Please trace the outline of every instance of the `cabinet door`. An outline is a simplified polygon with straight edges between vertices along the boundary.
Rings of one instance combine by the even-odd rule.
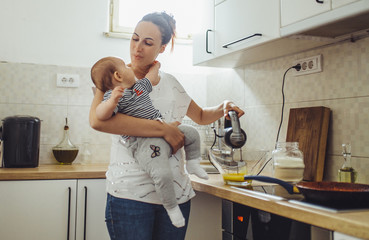
[[[76,226],[76,240],[82,240],[86,239],[91,240],[110,240],[105,222],[105,218],[106,192],[106,188],[105,179],[88,179],[84,180],[78,180],[78,192]]]
[[[334,9],[342,6],[351,3],[358,1],[359,0],[332,0],[332,9]]]
[[[282,27],[319,14],[327,11],[331,10],[331,0],[281,0],[281,25]]]
[[[360,238],[353,237],[345,234],[343,234],[339,232],[333,232],[333,240],[360,240]]]
[[[261,0],[256,1],[250,0],[227,0],[215,6],[215,43],[218,55],[224,55],[238,50],[245,49],[276,38],[279,37],[279,30],[280,26],[279,21],[279,1]]]
[[[64,240],[68,239],[73,240],[75,231],[75,222],[76,180],[42,180],[38,181],[0,181],[0,239],[22,240],[26,239],[49,240]]]
[[[199,19],[198,23],[198,27],[193,34],[193,64],[195,65],[211,59],[215,57],[214,40],[214,0],[202,0],[196,4],[201,4],[201,8],[197,6],[198,7],[205,10],[204,12],[198,15]]]

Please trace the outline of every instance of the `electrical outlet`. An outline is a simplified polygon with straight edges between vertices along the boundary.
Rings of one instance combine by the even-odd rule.
[[[79,87],[79,75],[77,74],[57,74],[57,87],[61,87],[70,88]]]
[[[322,72],[322,55],[318,55],[314,56],[297,60],[293,62],[293,66],[299,64],[301,65],[301,69],[298,71],[294,71],[294,75],[297,76],[309,74],[313,73]]]

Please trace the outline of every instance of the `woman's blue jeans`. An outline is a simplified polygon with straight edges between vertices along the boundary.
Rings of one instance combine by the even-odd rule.
[[[166,211],[162,205],[146,203],[132,200],[117,198],[108,194],[106,208],[106,223],[111,240],[184,240],[187,228],[191,205],[190,201],[179,205],[179,206],[186,221],[185,227],[179,228],[173,226]]]

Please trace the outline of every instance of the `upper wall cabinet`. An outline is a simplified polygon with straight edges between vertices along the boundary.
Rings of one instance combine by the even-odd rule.
[[[257,0],[215,0],[207,0],[208,4],[214,4],[214,7],[209,7],[209,14],[204,14],[205,26],[194,40],[193,64],[201,66],[226,67],[237,67],[270,59],[288,55],[348,39],[354,39],[368,36],[369,22],[369,0]]]
[[[226,0],[215,6],[215,42],[216,54],[220,56],[256,45],[279,37],[279,1],[261,0],[256,1],[252,0]]]
[[[332,0],[332,9],[343,6],[344,5],[354,2],[359,1],[360,0]]]
[[[281,0],[281,37],[299,34],[307,36],[322,37],[334,39],[345,37],[345,35],[354,33],[369,28],[369,0]],[[302,9],[298,6],[304,6],[305,9]]]
[[[331,10],[331,0],[281,0],[281,27],[287,26],[292,23],[294,23],[322,13]]]
[[[206,3],[214,5],[209,9],[210,13],[204,14],[203,24],[204,26],[201,32],[194,34],[193,53],[193,62],[195,65],[214,66],[218,66],[218,60],[222,61],[219,57],[248,48],[279,37],[279,1],[261,0],[256,1],[250,0],[223,0],[211,1],[207,0]]]
[[[201,0],[196,4],[203,4],[202,9],[206,9],[202,15],[197,32],[193,33],[193,64],[198,64],[214,58],[215,58],[214,39],[214,0]]]

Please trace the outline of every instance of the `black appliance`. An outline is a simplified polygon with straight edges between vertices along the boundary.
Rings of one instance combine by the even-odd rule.
[[[222,202],[222,240],[243,240],[247,239],[248,228],[250,219],[251,208],[240,204],[223,199]]]
[[[40,134],[41,124],[40,118],[29,116],[25,116],[18,115],[7,117],[1,121],[3,121],[1,129],[1,136],[3,148],[3,167],[10,168],[14,168],[37,167],[39,163]]]
[[[306,224],[277,215],[266,212],[240,204],[222,199],[222,240],[306,240],[310,239],[310,226]]]

